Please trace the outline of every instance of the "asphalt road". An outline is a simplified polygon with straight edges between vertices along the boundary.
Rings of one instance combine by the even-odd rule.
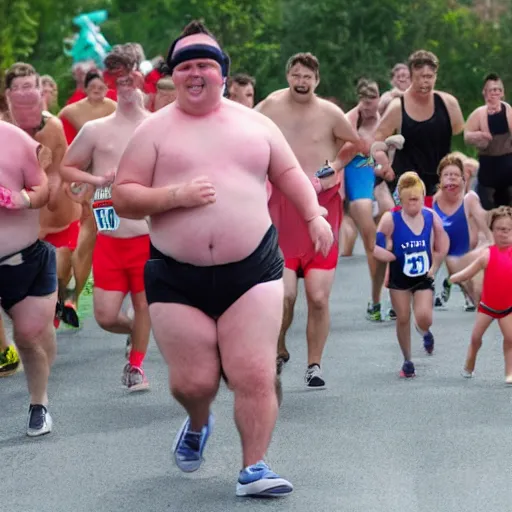
[[[267,460],[275,470],[295,484],[294,494],[280,500],[249,500],[235,497],[235,483],[241,463],[239,441],[232,419],[233,395],[223,386],[215,403],[216,427],[205,454],[206,460],[199,473],[183,476],[172,463],[170,445],[185,415],[168,394],[166,369],[153,341],[145,365],[152,389],[148,394],[126,395],[119,382],[124,362],[124,338],[102,332],[90,318],[79,333],[58,333],[59,350],[50,385],[54,432],[41,439],[28,439],[24,434],[28,404],[23,373],[0,380],[0,510],[8,512],[164,512],[210,512],[275,510],[301,512],[465,512],[469,511],[512,512],[511,464],[512,442],[511,389],[504,386],[501,339],[497,325],[493,325],[485,339],[474,380],[464,380],[460,375],[474,316],[462,311],[463,297],[455,290],[447,311],[436,312],[433,331],[437,340],[434,357],[424,355],[419,336],[413,335],[417,379],[404,381],[398,378],[401,358],[392,323],[370,324],[363,318],[369,290],[365,262],[360,250],[355,257],[341,260],[332,299],[332,328],[322,366],[328,387],[322,391],[306,390],[303,381],[305,366],[305,308],[302,294],[289,339],[291,359],[284,371],[284,401]]]

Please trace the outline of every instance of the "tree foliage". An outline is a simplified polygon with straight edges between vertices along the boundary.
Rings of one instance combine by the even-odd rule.
[[[153,0],[146,3],[135,0],[0,0],[0,66],[4,69],[14,61],[22,59],[31,61],[40,72],[52,74],[59,83],[64,97],[71,87],[70,60],[63,53],[63,39],[73,34],[72,18],[80,13],[102,8],[109,10],[109,19],[101,28],[111,44],[135,41],[142,43],[148,58],[166,54],[168,46],[188,21],[201,17],[218,38],[231,58],[233,72],[244,70],[257,78],[257,94],[260,98],[277,88],[285,86],[284,66],[289,56],[300,51],[310,51],[319,57],[321,67],[320,94],[337,97],[347,109],[355,102],[354,82],[363,75],[376,79],[384,90],[389,87],[389,70],[396,62],[405,61],[413,50],[423,48],[435,51],[441,62],[438,86],[457,95],[466,115],[481,102],[482,79],[487,72],[496,71],[502,75],[506,85],[512,85],[512,72],[508,65],[508,57],[512,48],[512,8],[509,2],[495,0],[491,3],[474,0],[380,0],[374,3],[363,0],[318,0],[314,3],[303,0]]]

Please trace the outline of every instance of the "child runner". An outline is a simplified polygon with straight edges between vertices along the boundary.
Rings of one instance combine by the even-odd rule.
[[[428,354],[432,354],[434,346],[434,338],[431,332],[433,303],[433,278],[448,251],[449,241],[438,215],[429,208],[424,207],[425,187],[417,173],[411,171],[403,174],[398,181],[397,189],[402,207],[400,210],[385,213],[378,226],[374,254],[378,260],[389,263],[389,277],[387,286],[390,291],[392,306],[397,315],[396,322],[397,336],[404,358],[404,362],[400,373],[400,377],[415,377],[415,368],[411,358],[411,339],[410,320],[411,300],[417,329],[423,337],[424,347]]]
[[[469,280],[481,270],[484,270],[483,288],[465,364],[462,375],[467,378],[473,377],[477,354],[482,344],[482,337],[494,319],[498,320],[499,327],[504,337],[503,347],[505,363],[505,380],[507,384],[512,384],[512,208],[508,206],[501,206],[491,212],[490,228],[494,237],[495,244],[482,251],[480,257],[463,270],[450,277],[451,283],[457,283]]]

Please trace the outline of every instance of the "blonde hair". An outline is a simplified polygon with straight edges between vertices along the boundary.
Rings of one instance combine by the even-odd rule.
[[[425,186],[423,182],[417,173],[413,171],[408,171],[401,176],[398,181],[397,188],[399,196],[401,196],[404,191],[413,188],[419,187],[422,191],[424,196],[426,195],[426,190]]]
[[[497,208],[490,211],[490,228],[492,231],[495,221],[496,221],[502,218],[510,218],[512,221],[512,207],[508,206],[501,206]]]

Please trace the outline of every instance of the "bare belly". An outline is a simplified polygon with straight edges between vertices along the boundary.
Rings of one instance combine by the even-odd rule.
[[[37,210],[24,210],[16,212],[4,211],[0,212],[0,258],[4,256],[18,252],[34,243],[38,239],[39,229],[39,214]]]
[[[82,209],[81,205],[70,200],[69,198],[63,197],[62,200],[58,204],[58,208],[54,211],[50,211],[47,207],[43,207],[40,211],[40,224],[41,230],[47,234],[60,232],[65,229],[74,222],[80,219],[82,213]]]
[[[264,208],[260,207],[255,208],[253,204],[248,204],[246,208],[239,208],[240,205],[231,204],[221,208],[219,204],[215,204],[197,208],[171,211],[152,218],[150,232],[152,244],[161,252],[179,261],[199,266],[219,265],[239,261],[250,255],[258,246],[271,225],[271,221],[266,201],[262,201]]]
[[[124,239],[137,237],[149,234],[149,230],[148,223],[144,220],[137,220],[121,218],[120,224],[119,228],[115,231],[108,231],[102,232],[98,231],[98,233],[107,236]]]

